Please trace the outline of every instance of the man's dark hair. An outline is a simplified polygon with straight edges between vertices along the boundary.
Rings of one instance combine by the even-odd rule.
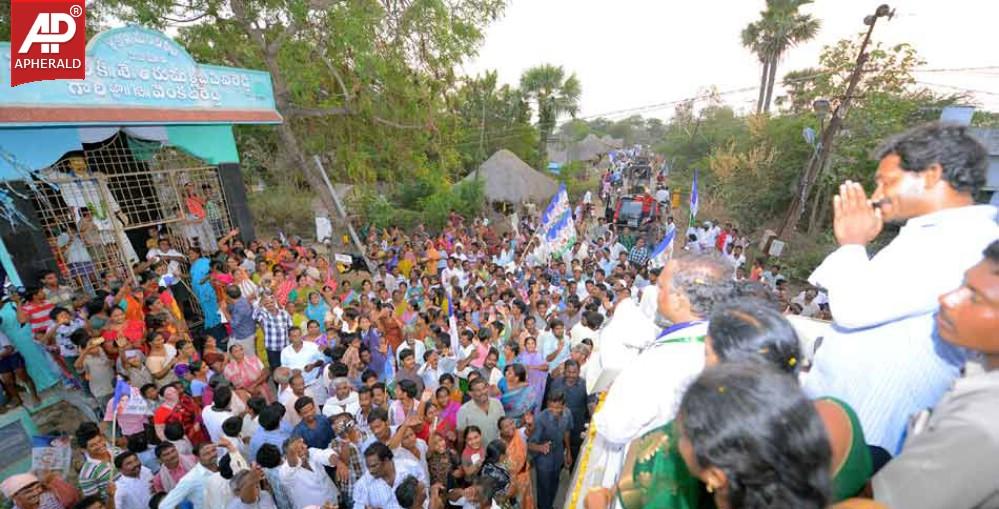
[[[241,298],[242,294],[240,287],[236,285],[229,285],[225,291],[228,297],[235,300]]]
[[[134,452],[129,451],[125,451],[115,456],[113,461],[116,469],[121,470],[122,465],[125,460],[132,456],[137,456]]]
[[[988,160],[988,152],[979,141],[974,138],[967,127],[953,124],[931,122],[916,127],[889,139],[876,150],[874,156],[879,160],[890,155],[897,155],[900,159],[900,167],[906,171],[920,173],[936,163],[942,167],[942,176],[956,191],[975,195],[985,185]]]
[[[173,441],[177,441],[183,439],[185,436],[183,426],[180,422],[176,421],[171,421],[165,424],[164,431],[164,435],[168,440]]]
[[[599,329],[603,324],[604,318],[599,312],[593,311],[587,311],[584,315],[584,325],[593,330]]]
[[[483,386],[487,385],[487,383],[480,375],[479,377],[474,379],[475,380],[469,380],[468,385],[469,385],[469,389],[473,388],[474,386],[483,385]]]
[[[163,441],[157,445],[154,451],[155,455],[157,459],[161,459],[164,453],[171,448],[175,449],[176,447],[174,444],[168,441]]]
[[[367,457],[376,456],[381,461],[393,460],[393,456],[392,452],[387,445],[380,442],[374,442],[365,449],[364,456]]]
[[[411,380],[403,379],[398,382],[397,389],[401,392],[406,394],[410,399],[415,399],[419,392],[419,388],[416,383]]]
[[[389,422],[389,418],[387,410],[383,408],[378,407],[374,407],[370,412],[367,418],[367,422],[369,426],[374,422],[380,420],[385,422]]]
[[[984,252],[984,257],[994,264],[999,264],[999,240],[995,240],[988,246]]]
[[[228,437],[236,438],[242,430],[243,418],[238,416],[231,416],[224,420],[222,424],[222,430],[224,435]]]
[[[411,509],[414,505],[416,501],[417,491],[419,487],[419,482],[414,476],[410,475],[403,480],[395,490],[395,495],[397,502],[402,508]]]
[[[254,414],[259,415],[266,408],[267,404],[266,399],[261,396],[252,396],[247,400],[246,404],[248,408],[254,412]]]
[[[145,452],[148,448],[148,440],[144,431],[127,436],[127,450],[136,453]]]
[[[304,396],[297,399],[294,404],[294,408],[296,412],[301,413],[302,409],[309,405],[314,405],[314,401],[310,396]]]
[[[406,348],[406,349],[401,350],[399,353],[399,358],[400,360],[404,360],[410,357],[414,357],[414,351],[411,349]]]
[[[104,506],[104,500],[98,493],[93,495],[87,496],[79,500],[73,507],[73,509],[92,509],[96,505]]]
[[[232,397],[232,391],[229,386],[223,385],[215,389],[213,397],[213,408],[217,410],[227,410],[230,404]]]
[[[359,397],[362,394],[367,394],[371,396],[372,391],[370,387],[366,386],[362,386],[356,391]]]
[[[548,403],[556,402],[561,403],[565,403],[565,396],[564,392],[560,389],[555,389],[550,391],[547,400]]]
[[[258,421],[260,427],[267,431],[272,431],[278,428],[283,417],[285,408],[279,403],[273,403],[264,408],[259,414]]]
[[[365,383],[369,380],[373,378],[377,379],[378,378],[378,374],[374,371],[370,369],[367,369],[362,373],[361,378],[362,382],[366,382]]]
[[[150,497],[149,504],[149,509],[159,509],[159,506],[162,500],[167,496],[167,492],[157,492]]]
[[[256,461],[262,468],[277,468],[282,462],[282,453],[279,447],[273,444],[265,443],[258,450],[256,456]]]

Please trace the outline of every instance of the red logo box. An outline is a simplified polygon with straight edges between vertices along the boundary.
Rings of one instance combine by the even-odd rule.
[[[85,79],[85,53],[86,45],[84,0],[11,0],[11,86],[38,81],[65,79]]]

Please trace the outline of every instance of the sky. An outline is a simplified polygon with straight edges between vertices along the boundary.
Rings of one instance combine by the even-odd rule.
[[[694,96],[711,84],[722,91],[758,86],[761,69],[754,55],[741,46],[740,32],[747,24],[757,19],[766,2],[757,0],[510,0],[504,16],[487,27],[479,55],[462,64],[461,71],[470,76],[495,68],[502,82],[516,85],[523,70],[541,63],[553,63],[577,74],[582,84],[581,116],[620,119],[630,114],[624,110],[660,104],[641,113],[667,119],[674,107],[666,103]],[[890,20],[879,19],[872,40],[892,44],[909,41],[926,62],[925,70],[992,67],[985,70],[916,73],[917,81],[979,91],[973,95],[981,108],[999,112],[999,21],[999,3],[991,0],[903,0],[889,5],[896,8],[896,16]],[[818,0],[801,10],[821,19],[822,26],[815,40],[790,50],[779,65],[778,74],[816,65],[822,48],[843,38],[856,37],[866,28],[861,20],[874,11],[879,2],[864,0]],[[741,110],[752,110],[758,92],[753,90],[724,96],[726,102]],[[956,89],[936,87],[939,92],[952,92]]]

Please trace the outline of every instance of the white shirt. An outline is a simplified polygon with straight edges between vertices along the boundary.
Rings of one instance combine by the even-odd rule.
[[[158,261],[168,256],[171,257],[179,257],[183,258],[183,255],[178,251],[172,248],[171,248],[166,251],[162,251],[158,247],[148,250],[146,257],[147,261]],[[167,269],[169,273],[175,277],[180,277],[182,273],[179,262],[176,260],[170,260],[167,264]]]
[[[649,319],[655,321],[658,311],[658,297],[659,293],[657,285],[650,284],[644,287],[639,303],[639,308],[643,315]]]
[[[966,270],[982,259],[984,250],[999,234],[996,222],[997,208],[989,205],[978,205],[943,210],[908,220],[894,240],[870,259],[862,245],[844,245],[826,258],[809,279],[812,284],[826,289],[836,328],[827,336],[816,353],[813,366],[802,386],[811,397],[832,396],[849,403],[859,416],[868,443],[881,446],[893,454],[898,453],[909,416],[936,403],[958,375],[965,356],[936,336],[934,318],[940,295],[960,286]]]
[[[395,476],[391,486],[384,480],[380,478],[374,478],[368,471],[357,481],[353,491],[354,502],[353,509],[365,509],[369,506],[384,509],[403,509],[397,502],[394,491],[408,476],[413,476],[425,486],[430,485],[426,474],[419,464],[411,460],[394,458]]]
[[[233,493],[225,479],[217,472],[211,472],[199,463],[181,478],[175,486],[160,503],[160,509],[174,509],[182,502],[186,500],[190,502],[195,509],[225,507],[233,497]],[[230,453],[231,467],[234,472],[250,468],[243,457],[238,453]]]
[[[409,345],[408,341],[404,341],[399,346],[396,353],[398,362],[401,366],[401,357],[400,355],[402,351],[408,349],[413,351],[417,366],[420,366],[425,362],[423,357],[426,350],[425,344],[421,341],[415,340],[412,345]]]
[[[303,341],[301,349],[296,351],[291,343],[281,351],[281,365],[293,370],[297,369],[302,371],[302,375],[306,384],[316,380],[321,372],[321,367],[317,367],[307,372],[303,371],[306,365],[321,360],[325,359],[317,344],[309,341]]]
[[[277,509],[272,495],[270,492],[261,490],[257,501],[253,503],[245,503],[239,498],[234,496],[232,501],[224,509]]]
[[[116,509],[148,509],[151,496],[151,484],[153,477],[152,473],[146,466],[141,466],[139,476],[135,478],[128,477],[123,475],[116,480],[117,490],[115,494],[114,501]]]
[[[416,441],[416,447],[419,453],[419,457],[414,456],[413,453],[401,446],[393,450],[393,457],[395,458],[413,461],[419,464],[424,471],[428,471],[428,466],[426,460],[428,445],[424,440],[417,438]]]
[[[559,346],[559,339],[555,337],[551,331],[545,331],[539,340],[539,344],[542,355],[545,359],[549,366],[549,371],[553,370],[563,363],[569,357],[570,351],[570,342],[563,332],[564,339],[561,350],[558,350]],[[559,352],[552,361],[548,361],[548,356],[557,351]]]
[[[587,363],[598,363],[587,372],[587,393],[603,391],[625,367],[635,360],[641,351],[653,342],[658,334],[658,330],[653,321],[646,317],[632,299],[627,298],[618,304],[612,317],[600,331],[598,342],[600,346],[598,354]]]
[[[300,464],[294,467],[288,465],[287,461],[278,467],[278,473],[294,508],[302,508],[312,505],[321,506],[328,501],[335,504],[338,499],[338,491],[323,467],[330,464],[330,458],[333,454],[333,449],[324,449],[308,448],[308,458],[304,460],[309,462],[310,470],[305,468]]]
[[[360,408],[357,392],[351,391],[348,396],[343,400],[338,399],[334,394],[327,400],[322,410],[323,415],[330,417],[346,412],[354,415]]]
[[[202,419],[205,429],[209,435],[212,442],[217,443],[224,435],[222,428],[222,424],[225,420],[234,415],[231,411],[227,410],[218,411],[213,408],[214,407],[210,405],[205,407],[202,412]]]
[[[644,433],[667,423],[673,419],[682,396],[688,386],[704,368],[704,344],[700,341],[683,341],[668,343],[670,339],[703,337],[707,331],[707,322],[697,322],[689,326],[666,335],[645,350],[614,379],[601,410],[595,417],[597,432],[609,442],[624,445]]]
[[[582,319],[573,326],[573,327],[569,332],[571,346],[575,346],[581,343],[583,339],[589,339],[593,342],[594,348],[596,347],[598,340],[597,342],[598,333],[582,324]]]

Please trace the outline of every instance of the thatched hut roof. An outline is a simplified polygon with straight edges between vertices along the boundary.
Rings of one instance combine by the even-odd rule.
[[[542,203],[550,199],[558,191],[558,185],[554,180],[532,168],[507,149],[501,149],[494,154],[479,167],[479,176],[484,182],[485,195],[490,202],[504,202],[516,204],[526,201]],[[475,171],[467,176],[464,180],[469,181],[476,179]]]

